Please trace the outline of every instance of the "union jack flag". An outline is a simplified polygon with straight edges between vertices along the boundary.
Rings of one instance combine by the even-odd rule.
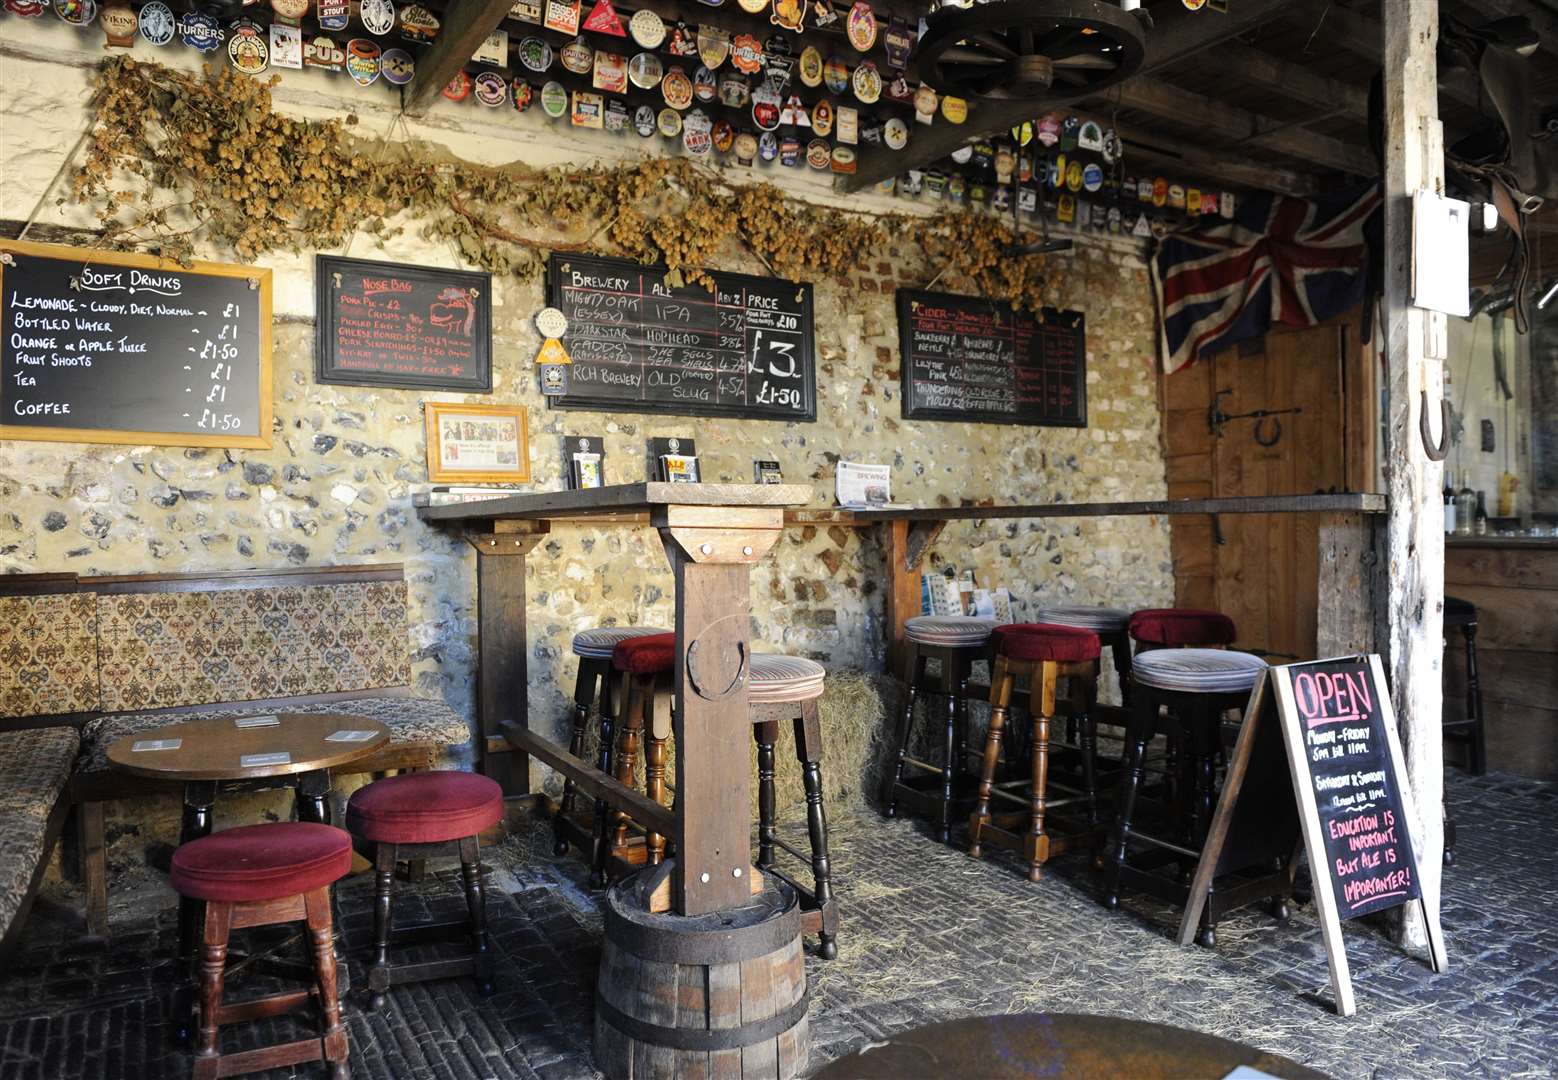
[[[1311,326],[1336,316],[1362,300],[1367,283],[1364,223],[1381,205],[1378,183],[1351,192],[1314,200],[1274,194],[1249,195],[1240,200],[1234,217],[1164,238],[1151,262],[1162,327],[1164,369],[1170,373],[1240,342],[1264,335],[1272,325]]]

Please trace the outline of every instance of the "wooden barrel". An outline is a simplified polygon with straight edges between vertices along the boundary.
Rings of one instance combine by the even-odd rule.
[[[596,991],[594,1051],[596,1065],[610,1080],[644,1080],[651,1077],[735,1076],[785,1080],[802,1074],[809,1051],[808,997],[797,895],[789,885],[769,875],[762,891],[740,908],[691,917],[649,912],[649,897],[665,870],[661,866],[640,871],[609,888],[604,904],[605,938]]]

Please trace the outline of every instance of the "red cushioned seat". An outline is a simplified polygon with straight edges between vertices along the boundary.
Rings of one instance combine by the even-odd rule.
[[[348,804],[346,822],[351,833],[368,841],[390,843],[436,843],[474,836],[502,820],[504,809],[501,785],[490,778],[472,773],[435,771],[400,775],[376,781],[354,792]]]
[[[612,653],[613,668],[620,671],[643,675],[669,673],[674,669],[675,643],[675,633],[663,633],[627,640],[617,644]]]
[[[1170,608],[1138,610],[1132,614],[1129,625],[1130,636],[1138,642],[1153,645],[1179,647],[1211,646],[1232,644],[1236,637],[1236,628],[1232,619],[1217,611]]]
[[[306,893],[332,884],[351,871],[352,845],[349,833],[329,825],[298,822],[278,822],[231,828],[181,845],[173,854],[170,878],[172,886],[183,896],[209,901],[228,902],[262,901]]]
[[[1027,624],[1010,624],[996,627],[992,633],[992,641],[998,654],[1012,659],[1063,662],[1079,662],[1097,659],[1100,655],[1100,643],[1097,634],[1090,630],[1053,624],[1031,623]]]

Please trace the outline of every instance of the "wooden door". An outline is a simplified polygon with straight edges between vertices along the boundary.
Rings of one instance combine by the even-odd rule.
[[[1321,491],[1363,490],[1372,485],[1370,380],[1357,341],[1356,314],[1310,328],[1277,331],[1164,379],[1165,435],[1170,498],[1309,494]],[[1178,605],[1219,609],[1237,622],[1240,647],[1269,653],[1276,660],[1313,658],[1316,645],[1317,518],[1313,515],[1284,514],[1172,519],[1172,540]],[[1301,413],[1266,419],[1258,429],[1256,419],[1229,420],[1214,434],[1208,420],[1214,404],[1227,414],[1299,408]]]

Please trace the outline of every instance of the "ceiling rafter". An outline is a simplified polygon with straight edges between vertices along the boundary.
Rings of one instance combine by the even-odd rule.
[[[468,62],[483,40],[503,23],[512,6],[511,0],[461,0],[445,9],[443,26],[436,40],[425,56],[417,63],[415,76],[402,92],[402,112],[413,117],[423,117],[443,89]]]

